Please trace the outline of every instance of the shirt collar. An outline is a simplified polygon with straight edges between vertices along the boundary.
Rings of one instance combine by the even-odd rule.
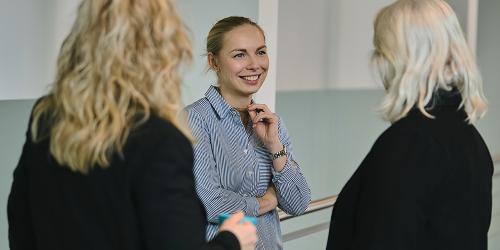
[[[205,96],[217,114],[220,118],[220,119],[224,119],[231,111],[233,109],[224,99],[219,92],[216,86],[211,85],[209,89],[206,91]],[[254,103],[253,98],[250,103]]]
[[[215,86],[211,85],[210,87],[205,94],[205,96],[211,105],[214,109],[218,116],[222,119],[230,112],[232,108],[231,107],[223,98],[220,94]]]

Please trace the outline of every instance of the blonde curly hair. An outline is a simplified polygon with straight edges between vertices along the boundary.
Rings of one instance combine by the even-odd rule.
[[[115,0],[83,0],[79,6],[76,20],[59,53],[55,83],[47,96],[41,99],[34,108],[31,131],[33,140],[37,141],[50,136],[50,152],[59,164],[67,167],[76,172],[87,173],[93,166],[108,167],[113,153],[121,153],[128,136],[132,129],[148,119],[151,113],[171,122],[188,135],[187,131],[179,122],[177,116],[180,109],[180,90],[181,78],[179,74],[180,68],[192,58],[191,44],[184,25],[170,0],[149,0],[145,1]],[[43,120],[50,120],[50,129],[42,134]]]

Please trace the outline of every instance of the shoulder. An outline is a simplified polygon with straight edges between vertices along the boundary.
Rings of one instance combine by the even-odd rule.
[[[219,118],[215,110],[210,103],[207,98],[203,98],[187,106],[184,110],[189,125],[195,135],[202,129],[207,130],[215,124],[217,124]]]
[[[461,145],[467,144],[473,138],[477,137],[477,132],[474,126],[469,124],[464,120],[465,116],[460,115],[460,111],[451,109],[440,113],[433,118],[427,117],[417,110],[413,110],[405,117],[392,124],[378,139],[376,145],[383,146],[394,145],[398,150],[400,145],[411,144],[416,148],[427,147],[431,146],[435,149],[440,149],[440,153],[446,153],[451,154],[453,149],[459,149]]]
[[[437,128],[439,123],[436,119],[427,117],[420,113],[420,111],[414,110],[405,117],[395,122],[388,128],[383,132],[377,141],[381,142],[398,143],[402,143],[406,142],[410,140],[416,140],[422,142],[429,142],[438,143],[440,135],[435,133],[440,129]]]
[[[371,156],[370,158],[376,160],[379,164],[382,162],[391,162],[391,164],[386,164],[383,166],[390,166],[393,162],[395,167],[402,164],[409,164],[413,165],[418,163],[425,164],[425,161],[430,160],[436,162],[447,154],[449,150],[442,138],[442,135],[436,133],[433,123],[436,121],[419,114],[414,113],[397,121],[390,126],[378,137],[370,151]]]
[[[155,151],[155,148],[162,147],[170,147],[179,149],[189,151],[191,144],[188,138],[172,123],[155,115],[151,115],[147,121],[141,124],[135,129],[130,134],[126,144],[130,148],[138,148],[142,151]]]
[[[375,195],[379,195],[374,193],[380,193],[388,197],[401,195],[401,189],[409,195],[416,195],[417,191],[426,194],[438,184],[447,168],[443,165],[445,157],[445,149],[438,144],[431,136],[423,134],[417,129],[404,129],[393,125],[381,134],[376,141],[356,172],[356,185],[362,185],[364,191]]]
[[[426,125],[421,124],[417,121],[412,121],[404,118],[393,124],[378,137],[364,161],[363,165],[369,176],[378,176],[385,180],[388,177],[395,177],[394,181],[401,179],[405,180],[414,179],[422,179],[435,178],[441,175],[446,167],[445,163],[447,158],[451,156],[449,147],[443,143],[443,141],[432,133]]]
[[[137,133],[141,133],[151,135],[168,135],[169,137],[173,137],[175,138],[180,137],[184,137],[183,136],[180,130],[173,124],[171,122],[161,118],[155,115],[151,115],[147,121],[143,124],[139,125],[135,131],[133,132]]]
[[[27,138],[31,138],[32,131],[31,131],[34,120],[34,116],[38,115],[38,119],[36,121],[37,134],[40,135],[40,138],[47,139],[49,134],[50,134],[50,130],[52,126],[52,116],[53,112],[52,108],[45,104],[49,102],[50,95],[45,95],[36,100],[33,105],[28,119],[28,127],[26,131]],[[39,105],[45,106],[41,109],[40,109]]]
[[[429,127],[424,124],[414,121],[410,121],[405,118],[393,124],[388,128],[378,137],[373,146],[372,151],[377,154],[384,155],[409,154],[416,153],[423,150],[428,150],[442,147],[442,142],[433,133]]]
[[[208,112],[206,111],[211,111],[213,110],[212,106],[208,100],[207,98],[202,98],[185,107],[184,111],[187,112],[190,117],[191,115],[191,114],[199,116]]]
[[[171,180],[173,176],[180,173],[175,171],[180,171],[187,173],[192,171],[193,152],[191,143],[187,137],[172,123],[152,114],[147,121],[139,126],[133,131],[129,135],[123,149],[123,154],[117,155],[118,161],[126,164],[131,170],[135,180],[148,182],[152,180],[157,176],[162,176],[166,181]]]

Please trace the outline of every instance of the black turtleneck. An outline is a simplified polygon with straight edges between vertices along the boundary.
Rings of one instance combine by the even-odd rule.
[[[439,90],[426,108],[434,118],[425,117],[416,107],[405,117],[391,125],[377,140],[368,154],[359,167],[343,188],[333,210],[327,249],[342,250],[346,249],[355,250],[428,250],[432,249],[475,250],[487,250],[487,234],[490,223],[492,204],[492,182],[493,166],[490,154],[483,140],[475,127],[466,122],[467,114],[459,107],[461,100],[459,92]]]

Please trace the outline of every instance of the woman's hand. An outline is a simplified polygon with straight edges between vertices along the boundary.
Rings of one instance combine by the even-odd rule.
[[[248,107],[249,114],[251,119],[253,123],[253,128],[256,134],[259,138],[264,144],[268,151],[272,154],[278,153],[283,149],[283,145],[279,139],[278,126],[279,120],[278,116],[270,111],[266,104],[250,104]],[[287,161],[287,157],[280,157],[280,158],[273,160],[273,167],[276,172],[281,172],[283,169]]]
[[[242,250],[251,250],[255,249],[256,244],[257,240],[256,227],[250,222],[243,222],[242,220],[244,216],[244,212],[237,212],[228,218],[220,227],[219,231],[228,231],[234,234],[238,240],[240,244]]]
[[[263,196],[261,197],[257,197],[257,199],[259,203],[259,215],[261,215],[273,210],[277,207],[278,203],[278,201],[276,191],[274,185],[270,185]]]
[[[256,134],[259,138],[264,144],[268,151],[272,153],[279,152],[283,146],[279,139],[278,130],[278,126],[279,118],[264,104],[254,104],[256,103],[248,105],[248,111],[253,124],[253,128]]]

